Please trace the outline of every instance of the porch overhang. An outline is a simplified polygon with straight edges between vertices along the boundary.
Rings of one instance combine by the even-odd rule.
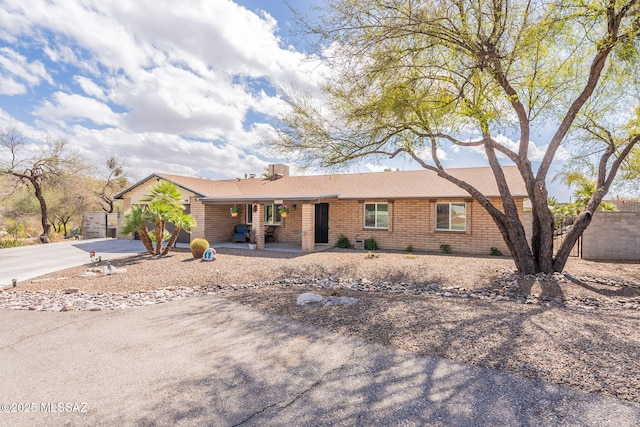
[[[214,204],[225,205],[237,203],[238,204],[256,204],[285,203],[293,204],[298,203],[318,203],[324,199],[338,198],[340,194],[318,194],[314,195],[250,195],[219,197],[204,197],[195,199],[205,204]]]

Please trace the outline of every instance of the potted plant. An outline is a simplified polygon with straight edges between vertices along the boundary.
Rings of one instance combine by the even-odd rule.
[[[230,215],[233,217],[237,217],[239,213],[239,209],[235,206],[230,208]]]
[[[288,216],[289,212],[289,208],[286,204],[282,204],[278,206],[280,216],[284,218],[285,218]]]
[[[258,238],[256,231],[251,227],[250,227],[245,234],[248,240],[249,249],[251,250],[255,250],[257,245],[257,236]]]

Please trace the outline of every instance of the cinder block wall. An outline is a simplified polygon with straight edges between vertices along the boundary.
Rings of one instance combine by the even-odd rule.
[[[84,239],[99,238],[106,238],[106,229],[107,225],[106,220],[106,216],[105,212],[85,212],[83,215],[82,232],[82,236]]]
[[[582,258],[588,260],[608,260],[631,261],[640,261],[640,212],[596,212],[589,227],[584,231],[582,246]]]

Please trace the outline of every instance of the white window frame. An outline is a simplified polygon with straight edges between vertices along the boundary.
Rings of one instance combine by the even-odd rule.
[[[267,225],[280,225],[281,221],[281,218],[278,207],[279,204],[265,204],[264,207],[264,224]],[[272,210],[272,219],[271,221],[267,221],[268,206],[270,206]]]
[[[253,204],[247,204],[246,207],[246,224],[252,224],[253,220]]]
[[[363,209],[363,224],[364,228],[368,229],[372,229],[387,230],[389,229],[389,202],[365,202]],[[387,226],[378,226],[378,205],[386,205],[387,209]],[[371,205],[375,205],[374,216],[374,225],[367,225],[367,206]]]
[[[281,225],[281,218],[278,207],[279,204],[264,204],[264,216],[263,220],[264,225]],[[252,211],[253,205],[249,204],[247,206],[247,213],[246,218],[247,224],[252,224],[255,212]],[[267,221],[267,216],[268,210],[267,206],[271,207],[273,213],[272,217],[272,221]]]
[[[435,227],[436,231],[440,231],[461,232],[459,233],[466,232],[467,228],[467,202],[436,202],[435,207]],[[456,229],[452,228],[452,218],[451,211],[452,213],[451,205],[462,205],[464,208],[464,229]],[[448,228],[438,228],[438,205],[448,205]]]

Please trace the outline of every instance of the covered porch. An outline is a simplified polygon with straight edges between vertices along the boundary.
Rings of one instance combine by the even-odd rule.
[[[257,197],[253,196],[197,198],[192,201],[192,213],[199,225],[202,235],[197,237],[204,237],[215,245],[222,247],[240,248],[249,247],[246,243],[233,241],[235,226],[247,224],[256,232],[256,249],[310,253],[329,248],[328,233],[328,204],[325,200],[337,196],[333,195],[296,196],[287,198],[270,196]],[[274,238],[267,241],[266,236],[267,229]],[[289,211],[281,215],[280,210],[284,207]]]

